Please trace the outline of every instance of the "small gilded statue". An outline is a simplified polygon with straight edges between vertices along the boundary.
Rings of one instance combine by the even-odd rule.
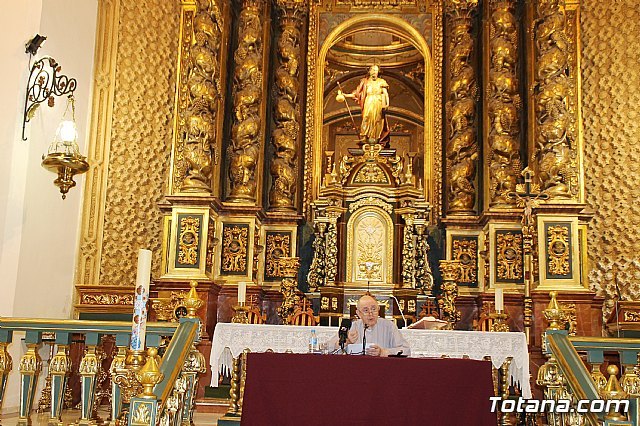
[[[378,143],[388,148],[390,133],[389,126],[386,117],[386,110],[389,106],[388,83],[382,78],[379,77],[380,69],[378,65],[373,65],[369,67],[367,78],[362,78],[356,90],[351,93],[344,93],[339,89],[336,99],[339,103],[347,100],[344,98],[352,98],[356,100],[360,106],[362,113],[362,122],[360,128],[360,138],[365,143]]]

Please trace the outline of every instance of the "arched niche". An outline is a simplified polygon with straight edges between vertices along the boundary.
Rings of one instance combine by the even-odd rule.
[[[313,98],[306,100],[314,105],[314,112],[307,117],[307,152],[311,152],[312,161],[306,164],[306,174],[312,176],[308,190],[312,193],[304,198],[312,202],[317,200],[322,183],[323,173],[331,166],[326,163],[333,157],[336,165],[347,148],[336,141],[335,127],[352,120],[346,108],[330,108],[330,114],[326,113],[327,107],[334,103],[338,80],[345,85],[344,92],[350,91],[365,74],[370,63],[364,63],[356,70],[357,62],[353,62],[353,69],[336,78],[325,79],[332,50],[357,34],[365,32],[383,32],[398,40],[399,49],[408,45],[421,58],[416,67],[424,73],[423,84],[419,87],[402,73],[394,71],[392,65],[388,71],[383,61],[374,61],[383,69],[383,76],[390,85],[390,97],[397,99],[397,104],[391,104],[387,112],[390,126],[411,133],[412,138],[403,138],[401,134],[396,134],[395,141],[400,144],[399,154],[412,152],[415,157],[412,161],[414,170],[421,181],[425,200],[432,205],[439,203],[434,196],[438,191],[434,172],[439,169],[439,159],[434,145],[436,136],[434,121],[435,101],[434,64],[431,50],[423,35],[399,15],[388,14],[368,14],[353,16],[336,26],[323,40],[319,48],[314,72],[315,78],[309,79],[309,93]],[[359,126],[359,110],[352,103],[353,127]],[[392,130],[392,148],[394,143],[394,135]],[[412,110],[407,105],[417,107]],[[327,152],[332,152],[332,157]]]

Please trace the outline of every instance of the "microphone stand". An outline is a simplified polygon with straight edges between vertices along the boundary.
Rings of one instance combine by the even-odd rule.
[[[402,309],[397,298],[393,295],[390,296],[395,300],[402,318],[404,323],[404,329],[408,328],[407,327],[407,321]]]
[[[362,324],[364,325],[363,336],[362,351],[362,355],[366,355],[366,350],[365,352],[366,344],[366,331],[368,327],[366,324]]]

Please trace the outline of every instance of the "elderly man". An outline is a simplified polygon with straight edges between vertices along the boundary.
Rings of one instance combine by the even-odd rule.
[[[379,308],[377,300],[369,295],[364,295],[357,302],[357,313],[360,319],[353,322],[348,333],[347,344],[362,344],[364,335],[366,344],[365,353],[371,356],[385,356],[394,355],[401,353],[404,355],[410,355],[410,347],[393,322],[384,318],[379,318]],[[327,345],[337,349],[339,346],[337,337],[331,340]]]

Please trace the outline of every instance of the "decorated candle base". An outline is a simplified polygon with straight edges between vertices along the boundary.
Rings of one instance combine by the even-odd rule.
[[[488,315],[493,321],[491,328],[491,331],[496,332],[510,332],[510,328],[506,321],[509,317],[508,314],[498,311],[500,312],[493,312]]]
[[[249,324],[249,321],[247,313],[249,309],[244,303],[240,304],[232,307],[234,308],[235,314],[232,318],[231,321],[233,323],[245,324]]]
[[[136,372],[140,370],[144,365],[146,361],[146,354],[144,350],[127,350],[127,355],[125,359],[125,365],[128,369]]]

